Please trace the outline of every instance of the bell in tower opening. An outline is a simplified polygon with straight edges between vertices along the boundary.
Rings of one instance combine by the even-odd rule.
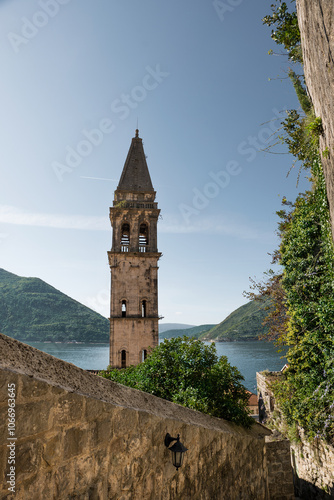
[[[113,230],[112,247],[108,254],[111,276],[110,325],[110,364],[112,368],[124,368],[131,365],[136,365],[145,360],[149,348],[155,348],[158,344],[158,261],[161,255],[157,248],[157,224],[160,211],[155,201],[156,193],[153,187],[147,165],[142,142],[137,129],[136,134],[131,143],[118,186],[114,194],[113,205],[110,209],[110,219]]]

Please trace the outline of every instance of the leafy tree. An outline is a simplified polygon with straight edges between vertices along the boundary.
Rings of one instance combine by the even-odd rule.
[[[300,34],[296,11],[289,12],[286,2],[279,0],[276,3],[271,5],[272,14],[268,15],[263,18],[263,23],[274,27],[271,32],[271,37],[277,44],[282,45],[287,52],[289,60],[292,62],[302,62],[302,56]],[[290,3],[295,3],[294,0]]]
[[[143,363],[121,370],[108,370],[100,372],[101,376],[120,383],[205,413],[217,417],[223,418],[244,426],[249,427],[254,420],[248,415],[247,406],[249,395],[241,382],[243,378],[238,369],[229,364],[227,358],[223,355],[219,360],[214,343],[208,346],[201,341],[185,336],[166,340],[153,350]]]
[[[282,273],[278,273],[271,269],[270,269],[264,273],[264,279],[260,282],[250,277],[250,291],[245,291],[244,296],[251,300],[260,301],[267,299],[267,303],[266,308],[267,314],[263,322],[263,325],[268,327],[264,334],[260,335],[259,338],[271,341],[275,341],[279,344],[285,344],[285,337],[288,318],[287,314],[286,299],[285,292],[282,286]]]

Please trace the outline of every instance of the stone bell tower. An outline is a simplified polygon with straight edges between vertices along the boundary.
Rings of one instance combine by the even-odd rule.
[[[136,135],[132,140],[119,183],[114,195],[113,205],[110,209],[110,219],[113,230],[112,247],[108,254],[111,276],[110,331],[110,364],[112,368],[124,368],[130,365],[136,365],[145,359],[149,347],[155,348],[158,344],[158,261],[161,255],[157,249],[157,223],[160,211],[155,200],[156,193],[153,187],[147,165],[142,142],[136,129]]]

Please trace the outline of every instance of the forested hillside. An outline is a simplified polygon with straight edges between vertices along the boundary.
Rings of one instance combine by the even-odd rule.
[[[193,337],[198,338],[215,326],[216,325],[210,324],[207,325],[204,325],[196,326],[189,328],[184,329],[186,328],[173,329],[162,332],[159,333],[159,337],[162,339],[168,338],[166,339],[180,337],[185,335],[189,337]]]
[[[109,320],[59,291],[38,278],[30,278],[20,277],[0,268],[0,332],[11,337],[24,341],[62,341],[109,342]]]
[[[243,305],[234,311],[218,325],[207,324],[185,329],[173,329],[160,333],[160,338],[173,338],[183,336],[194,337],[203,340],[228,341],[241,341],[256,340],[267,332],[268,327],[261,325],[268,313],[267,305],[269,301],[252,301]]]
[[[256,340],[266,332],[268,329],[261,324],[268,313],[267,306],[269,301],[251,301],[235,310],[225,319],[220,323],[201,336],[201,340],[232,341],[241,341]]]

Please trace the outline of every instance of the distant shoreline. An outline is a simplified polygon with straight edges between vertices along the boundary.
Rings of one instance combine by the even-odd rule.
[[[38,340],[14,339],[17,340],[23,343],[32,342],[30,343],[35,343],[54,344],[62,344],[66,345],[71,344],[71,345],[82,344],[103,345],[109,345],[109,342],[96,342],[76,341],[46,341]]]
[[[30,342],[35,343],[40,342],[38,343],[51,344],[62,344],[66,345],[70,344],[73,345],[77,344],[82,345],[82,344],[101,345],[109,345],[109,342],[98,342],[76,341],[49,341],[35,340],[15,339],[24,343]],[[236,342],[234,343],[243,342],[251,342],[266,341],[265,339],[251,338],[242,338],[240,339],[223,339],[219,340],[199,339],[205,342],[215,343]],[[162,337],[158,340],[167,340]]]

